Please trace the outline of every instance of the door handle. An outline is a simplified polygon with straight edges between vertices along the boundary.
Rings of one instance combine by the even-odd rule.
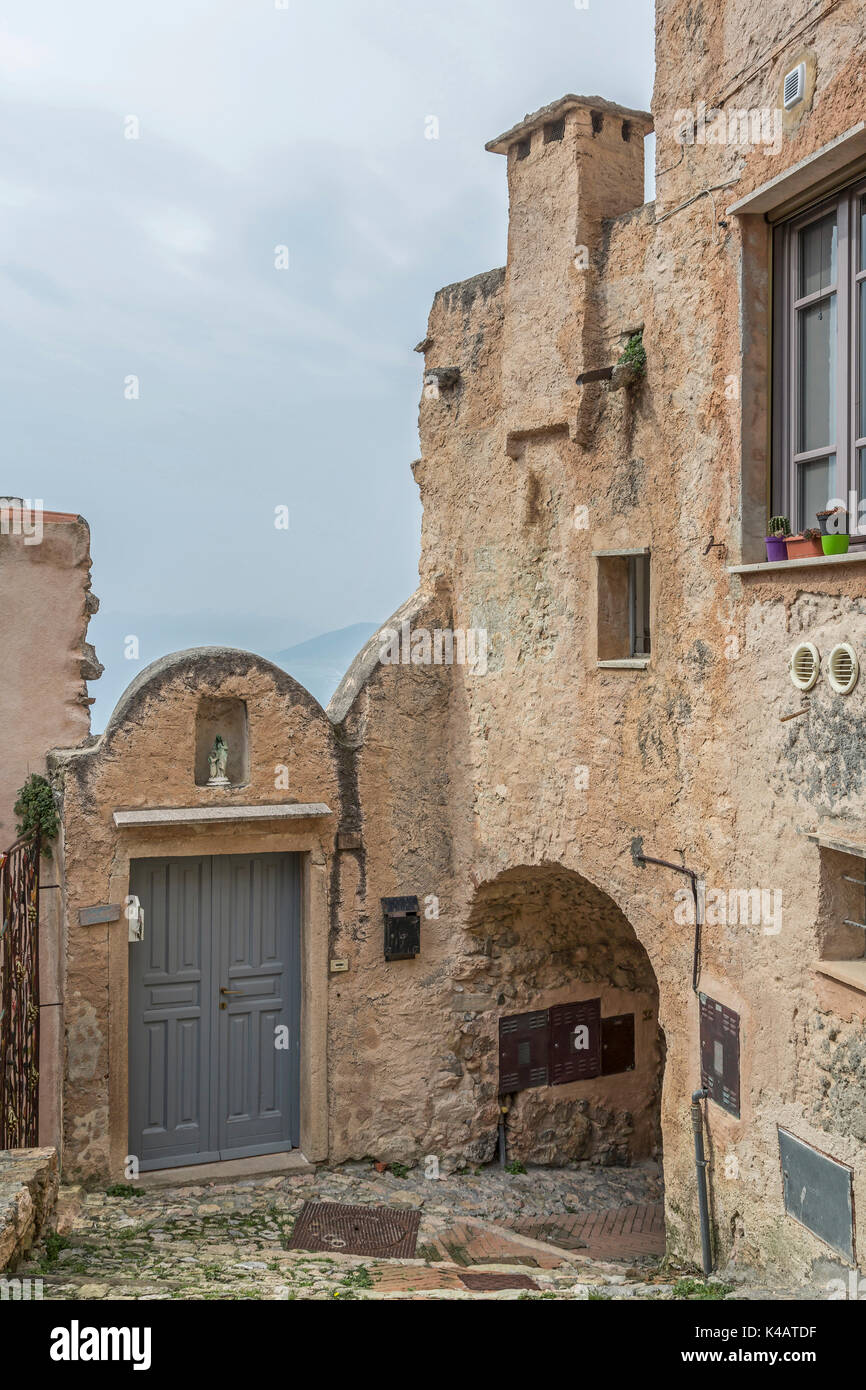
[[[245,991],[231,990],[225,987],[220,987],[220,994],[224,995],[233,994],[243,994]]]

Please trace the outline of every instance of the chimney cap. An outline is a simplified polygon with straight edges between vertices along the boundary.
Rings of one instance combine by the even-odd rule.
[[[485,150],[505,155],[512,144],[524,138],[540,125],[557,119],[571,109],[583,109],[597,111],[623,121],[629,121],[645,135],[653,129],[653,118],[651,113],[625,107],[601,97],[568,94],[526,116],[523,120],[506,132],[485,144]]]

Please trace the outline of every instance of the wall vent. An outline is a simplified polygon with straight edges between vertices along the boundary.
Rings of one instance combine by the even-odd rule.
[[[836,693],[844,695],[850,693],[856,684],[859,676],[859,664],[856,654],[851,646],[847,643],[842,643],[833,647],[828,659],[827,677],[830,685]]]
[[[800,643],[792,653],[790,665],[790,675],[792,682],[797,689],[807,691],[813,687],[818,678],[820,663],[819,653],[813,643]]]
[[[805,94],[805,62],[802,62],[785,75],[783,86],[783,101],[784,109],[788,110],[801,102]]]

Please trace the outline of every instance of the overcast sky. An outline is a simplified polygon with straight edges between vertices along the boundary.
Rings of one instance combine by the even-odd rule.
[[[653,67],[653,0],[532,0],[331,0],[83,0],[4,0],[0,25],[0,244],[4,474],[0,494],[43,499],[47,508],[83,513],[92,527],[93,585],[103,604],[89,631],[107,672],[95,687],[94,729],[99,731],[120,692],[144,664],[177,647],[223,641],[269,653],[318,633],[361,621],[382,622],[416,585],[421,510],[409,466],[418,453],[417,414],[422,362],[415,353],[436,288],[504,263],[507,212],[504,158],[485,153],[484,142],[566,91],[597,93],[632,107],[649,107]],[[140,660],[125,659],[123,638],[139,636]],[[277,506],[289,508],[289,531],[273,526]],[[288,247],[288,270],[274,266],[278,246]],[[430,115],[438,119],[438,140],[424,137]]]

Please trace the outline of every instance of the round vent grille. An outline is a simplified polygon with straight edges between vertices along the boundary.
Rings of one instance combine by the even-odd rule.
[[[846,642],[833,647],[828,659],[828,668],[827,672],[828,680],[833,690],[840,694],[848,694],[854,687],[859,677],[859,665],[857,657],[852,647]]]
[[[792,682],[796,688],[806,691],[813,687],[818,677],[820,664],[819,654],[815,646],[811,643],[801,643],[794,651],[791,657],[790,672]]]

